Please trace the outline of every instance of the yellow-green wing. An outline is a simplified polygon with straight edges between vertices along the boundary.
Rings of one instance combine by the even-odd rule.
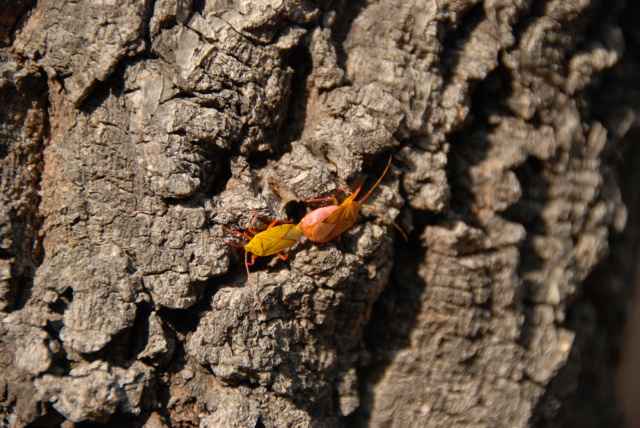
[[[284,251],[296,243],[302,234],[302,230],[298,225],[288,224],[275,226],[257,234],[253,238],[245,247],[245,250],[257,255],[258,256],[266,256],[275,254]]]

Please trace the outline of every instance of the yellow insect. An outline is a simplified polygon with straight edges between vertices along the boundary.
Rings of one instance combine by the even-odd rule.
[[[366,208],[376,212],[386,219],[401,233],[405,240],[409,240],[401,228],[392,220],[373,207],[362,205],[381,181],[388,169],[391,163],[392,157],[390,156],[389,161],[383,173],[374,185],[364,197],[358,201],[354,200],[362,189],[362,183],[353,193],[341,188],[339,188],[350,195],[339,205],[337,198],[324,198],[307,200],[307,202],[324,201],[333,201],[334,205],[319,208],[314,210],[305,216],[299,224],[303,234],[311,241],[320,242],[327,242],[334,238],[340,239],[340,235],[345,231],[354,225],[359,217],[359,213],[362,208]]]
[[[210,235],[210,237],[226,244],[237,247],[244,248],[245,252],[245,259],[244,264],[246,268],[250,285],[261,312],[264,314],[263,308],[258,296],[256,287],[251,278],[249,267],[253,265],[258,257],[273,255],[274,254],[284,260],[288,258],[290,251],[287,251],[286,255],[280,254],[285,250],[289,249],[299,240],[302,235],[302,228],[298,225],[290,224],[291,221],[275,220],[264,231],[258,232],[252,229],[258,216],[258,214],[254,208],[251,208],[255,214],[247,231],[254,236],[230,229],[223,225],[221,227],[227,231],[244,237],[250,241],[246,244],[242,245],[228,242]],[[251,262],[249,262],[248,256],[251,252]],[[276,224],[284,223],[280,225]]]

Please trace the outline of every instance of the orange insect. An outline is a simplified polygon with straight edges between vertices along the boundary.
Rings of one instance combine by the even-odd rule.
[[[299,224],[303,233],[309,240],[317,242],[327,242],[334,238],[340,239],[340,235],[345,231],[354,225],[359,217],[359,213],[362,208],[366,208],[376,212],[386,219],[401,233],[405,240],[409,240],[401,228],[392,220],[373,207],[362,205],[381,181],[388,169],[391,163],[392,157],[390,156],[389,161],[383,173],[371,189],[367,192],[363,198],[358,201],[354,200],[362,189],[362,183],[353,193],[341,188],[340,189],[350,194],[339,206],[336,198],[325,198],[308,200],[307,202],[324,201],[333,201],[335,205],[318,208],[314,210],[305,216]]]
[[[255,214],[249,227],[248,230],[253,236],[221,226],[227,231],[245,237],[250,241],[244,245],[227,242],[221,239],[208,235],[212,238],[229,245],[245,249],[245,264],[250,285],[261,312],[265,314],[258,296],[256,288],[250,276],[249,266],[253,265],[257,257],[262,256],[276,255],[286,261],[290,252],[288,250],[285,256],[280,253],[288,249],[296,243],[302,235],[302,230],[299,225],[295,225],[283,220],[275,220],[268,226],[266,230],[259,232],[253,231],[253,226],[258,216],[258,214],[254,208],[251,208]],[[247,256],[251,253],[251,261],[250,263]],[[276,226],[277,223],[285,223],[280,225]]]

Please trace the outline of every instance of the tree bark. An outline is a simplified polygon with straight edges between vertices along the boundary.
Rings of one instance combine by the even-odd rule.
[[[622,426],[622,413],[611,391],[638,243],[639,83],[637,7],[632,1],[445,1],[166,0],[144,1],[0,0],[0,99],[5,107],[0,117],[1,184],[0,229],[0,419],[6,426],[76,426],[87,422],[117,427],[429,427]],[[247,230],[256,209],[263,228],[273,219],[301,220],[309,198],[345,197],[341,188],[370,187],[392,153],[393,165],[367,203],[398,223],[410,236],[405,244],[386,219],[368,211],[337,242],[298,242],[287,261],[262,257],[250,270],[265,312],[259,312],[245,269],[238,269],[245,252],[212,238],[245,243],[221,229]]]

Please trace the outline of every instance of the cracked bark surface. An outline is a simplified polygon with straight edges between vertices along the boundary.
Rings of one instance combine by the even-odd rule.
[[[640,107],[637,8],[631,1],[509,1],[383,0],[376,2],[280,0],[100,2],[16,1],[0,15],[0,98],[6,106],[0,117],[0,422],[14,427],[30,426],[261,427],[428,427],[620,426],[622,416],[611,390],[619,339],[638,236],[637,168]],[[337,243],[298,242],[287,262],[263,257],[251,269],[265,313],[259,312],[241,263],[244,252],[207,237],[229,238],[219,226],[245,230],[257,210],[263,227],[273,219],[300,219],[306,211],[304,199],[344,195],[338,188],[370,187],[390,155],[394,164],[367,203],[397,221],[410,235],[405,244],[386,221],[368,212]]]

